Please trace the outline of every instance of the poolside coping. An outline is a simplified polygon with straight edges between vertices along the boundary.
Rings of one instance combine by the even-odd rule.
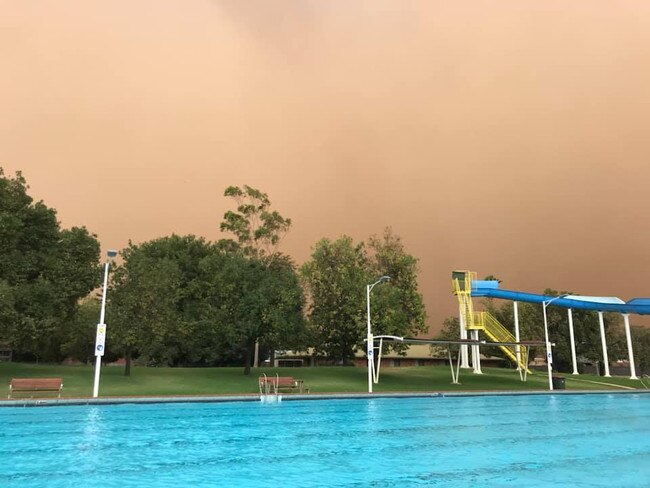
[[[260,394],[244,394],[242,395],[183,395],[175,396],[105,397],[93,398],[87,397],[10,399],[0,400],[0,407],[35,407],[58,406],[87,405],[147,404],[168,403],[213,403],[236,402],[260,402]],[[649,394],[650,390],[585,390],[523,391],[519,390],[513,391],[498,391],[433,392],[396,392],[366,393],[330,393],[290,394],[282,395],[282,401],[348,399],[411,398],[440,398],[486,396],[558,395],[613,394],[619,395],[640,394]]]

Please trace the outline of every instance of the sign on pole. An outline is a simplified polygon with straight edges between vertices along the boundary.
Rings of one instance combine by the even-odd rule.
[[[96,337],[95,352],[95,356],[104,356],[105,344],[106,328],[106,324],[98,324],[97,327]]]

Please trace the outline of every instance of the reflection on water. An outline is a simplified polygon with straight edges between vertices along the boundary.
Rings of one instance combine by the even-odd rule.
[[[93,470],[99,465],[101,461],[99,452],[105,426],[103,414],[99,407],[93,406],[88,408],[88,412],[82,420],[83,423],[81,440],[78,446],[78,453],[82,462],[86,464],[88,469]]]

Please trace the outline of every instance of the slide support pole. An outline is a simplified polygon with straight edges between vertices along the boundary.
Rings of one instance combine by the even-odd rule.
[[[639,379],[636,375],[633,351],[631,335],[629,319],[629,314],[623,314],[624,321],[625,325],[625,331],[627,344],[629,364],[630,364],[630,379]]]
[[[604,325],[604,321],[603,312],[599,311],[598,313],[602,348],[605,377],[611,377],[609,367],[608,354],[606,340]]]
[[[515,337],[515,341],[518,342],[520,341],[519,322],[518,305],[518,301],[513,302],[514,317]],[[520,347],[518,344],[516,348],[517,371],[521,371],[521,352]]]
[[[468,337],[464,316],[463,309],[462,305],[459,308],[460,338],[462,340],[466,340]],[[460,345],[461,367],[465,369],[469,369],[470,367],[468,359],[468,345]]]
[[[575,346],[574,331],[573,318],[572,313],[572,309],[568,308],[568,318],[570,338],[571,351],[572,355],[573,375],[578,375],[579,373],[577,367],[576,350]]]

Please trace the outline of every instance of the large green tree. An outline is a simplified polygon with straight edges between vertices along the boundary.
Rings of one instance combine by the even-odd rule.
[[[250,259],[238,254],[213,255],[202,263],[204,273],[201,288],[203,292],[204,319],[212,323],[219,324],[219,340],[225,349],[241,352],[245,367],[244,374],[249,374],[252,364],[253,348],[257,342],[272,351],[278,348],[297,348],[304,345],[306,333],[303,314],[304,296],[293,264],[287,257],[278,257],[269,263],[256,259]]]
[[[390,286],[382,286],[373,290],[373,294],[377,294],[376,300],[378,306],[373,307],[373,333],[378,334],[392,334],[402,336],[413,336],[427,331],[426,314],[422,295],[419,291],[417,279],[418,267],[418,260],[407,252],[400,237],[393,232],[391,228],[386,228],[382,236],[373,236],[369,239],[367,249],[369,271],[371,278],[386,275],[390,276]],[[400,348],[407,348],[403,344]]]
[[[302,311],[304,299],[293,264],[286,258],[277,257],[270,263],[248,257],[239,252],[227,252],[221,247],[192,236],[171,236],[137,245],[131,245],[122,252],[124,262],[114,273],[110,312],[108,347],[124,355],[129,366],[131,357],[138,357],[150,364],[182,365],[195,366],[245,363],[247,374],[250,370],[250,351],[257,340],[274,347],[291,345],[305,332]]]
[[[371,278],[368,268],[368,263],[363,244],[355,244],[350,237],[344,236],[334,241],[323,239],[316,243],[310,260],[303,265],[301,270],[309,299],[309,321],[314,333],[316,349],[333,359],[346,362],[352,359],[356,349],[363,343],[365,318],[365,287]]]
[[[95,236],[81,226],[62,230],[56,216],[56,211],[40,201],[35,203],[28,193],[28,186],[21,173],[16,173],[15,177],[7,177],[0,167],[0,343],[6,343],[13,347],[17,358],[38,358],[46,360],[58,360],[62,357],[61,344],[65,339],[62,330],[65,323],[73,319],[79,300],[99,285],[100,278],[99,255],[99,244]]]
[[[107,349],[121,353],[126,358],[128,375],[131,357],[138,356],[149,364],[180,365],[196,364],[209,359],[204,357],[205,347],[201,347],[200,336],[196,331],[198,311],[200,307],[197,281],[200,271],[200,261],[216,251],[214,247],[198,237],[173,235],[136,245],[131,243],[122,251],[123,263],[115,269],[112,279],[113,286],[109,296],[111,305],[108,309]]]
[[[227,211],[224,216],[220,226],[221,231],[233,234],[236,240],[226,239],[220,241],[220,245],[227,250],[239,250],[247,256],[258,259],[268,258],[274,255],[282,238],[288,231],[291,226],[291,219],[282,217],[277,211],[271,210],[271,203],[267,194],[258,189],[246,185],[242,187],[232,186],[227,187],[223,195],[234,200],[236,204],[236,209]]]
[[[243,187],[233,186],[227,187],[223,195],[234,200],[237,208],[226,212],[220,225],[220,231],[234,235],[235,239],[228,238],[218,241],[218,247],[232,257],[231,266],[236,265],[238,270],[232,270],[232,276],[238,276],[240,286],[247,291],[231,295],[230,322],[236,323],[243,349],[246,375],[250,372],[253,347],[265,347],[272,357],[276,347],[297,347],[304,342],[306,336],[303,315],[304,298],[293,260],[278,251],[279,243],[291,226],[291,219],[283,217],[279,212],[271,209],[271,203],[267,194],[258,189],[245,185]]]
[[[352,359],[357,348],[362,350],[366,334],[366,286],[382,275],[390,275],[391,283],[374,288],[372,295],[372,321],[374,334],[390,334],[402,336],[413,336],[426,330],[426,316],[422,299],[417,283],[417,260],[406,252],[400,239],[388,228],[382,237],[371,237],[368,244],[356,243],[346,235],[334,241],[325,238],[316,243],[310,260],[304,264],[301,271],[308,294],[310,323],[313,330],[317,350],[336,360],[346,362]]]
[[[113,348],[126,357],[128,366],[132,357],[138,357],[150,364],[189,365],[214,365],[244,363],[246,375],[250,372],[252,349],[257,342],[269,349],[294,347],[304,344],[305,330],[303,313],[304,297],[293,262],[287,257],[277,252],[278,243],[292,222],[271,209],[267,194],[248,186],[241,188],[232,186],[226,189],[225,196],[234,198],[237,210],[226,212],[220,230],[234,235],[235,239],[223,239],[214,244],[192,236],[171,236],[137,245],[130,244],[122,253],[125,262],[114,272],[110,311],[113,327],[107,332],[114,337]]]

